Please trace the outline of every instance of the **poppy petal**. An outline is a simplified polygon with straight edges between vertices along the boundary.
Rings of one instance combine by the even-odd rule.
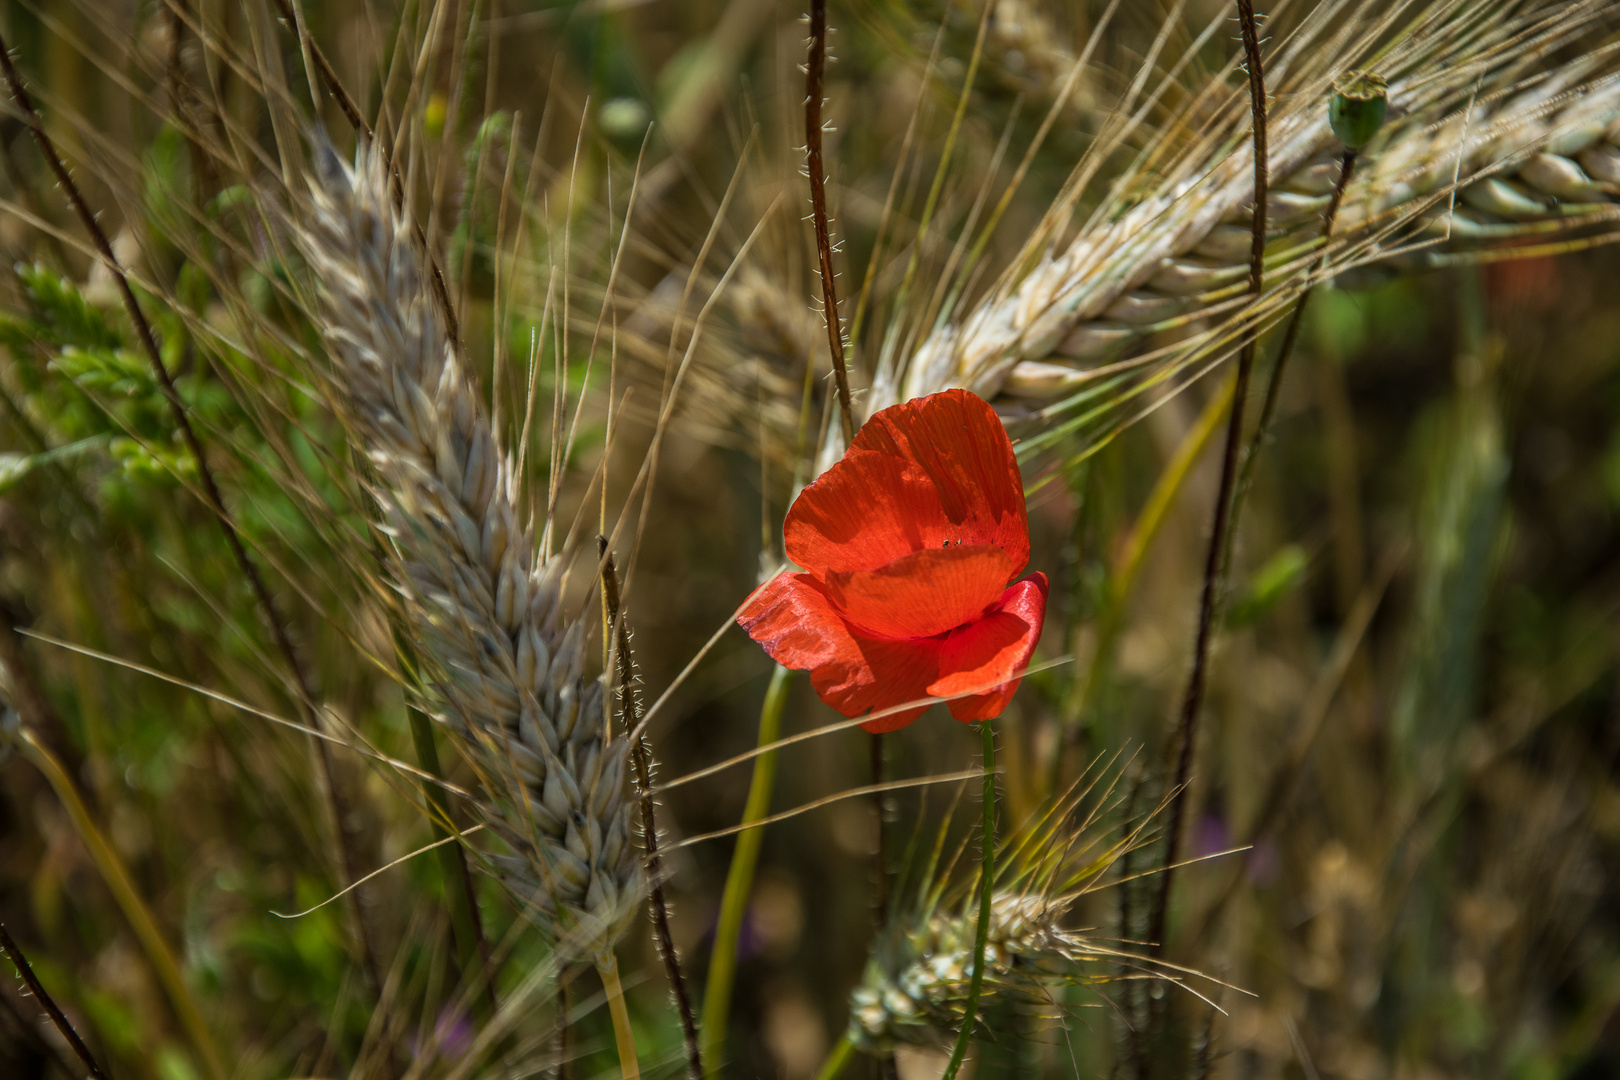
[[[784,536],[788,557],[814,575],[875,570],[910,552],[952,545],[991,545],[1006,551],[1018,573],[1029,560],[1028,527],[1021,479],[1011,444],[999,418],[986,402],[966,390],[954,389],[881,410],[862,427],[844,458],[802,491],[786,518]]]
[[[941,642],[938,638],[901,641],[893,641],[855,637],[866,665],[863,678],[824,688],[822,680],[813,672],[812,681],[823,700],[846,716],[856,716],[866,712],[879,712],[932,696],[927,687],[938,677]],[[864,730],[874,733],[891,732],[907,726],[928,709],[927,703],[874,718],[861,725]]]
[[[807,574],[782,573],[762,585],[749,599],[739,614],[738,622],[770,656],[783,666],[798,670],[813,670],[825,666],[858,661],[859,651],[853,643],[849,629],[817,582]]]
[[[846,716],[854,717],[930,696],[926,687],[938,677],[941,640],[889,641],[864,636],[843,620],[819,584],[809,574],[780,574],[755,592],[739,616],[738,621],[775,661],[795,670],[809,670],[814,688],[823,701]],[[928,708],[924,705],[874,719],[861,726],[873,732],[890,731],[906,726]]]
[[[828,574],[824,582],[827,595],[850,624],[877,637],[896,639],[934,637],[980,618],[999,602],[1009,580],[1021,569],[1006,552],[997,547],[980,545],[925,549],[909,553],[876,570]]]
[[[1028,524],[1022,479],[1010,439],[997,413],[983,398],[959,388],[913,400],[878,412],[857,434],[852,448],[897,454],[914,463],[927,475],[955,540],[965,544],[992,544],[1014,556],[1020,571],[1029,559]]]
[[[953,716],[964,722],[999,717],[1018,688],[1024,670],[1042,633],[1048,590],[1046,575],[1038,573],[1008,588],[996,608],[984,618],[950,633],[942,645],[940,659],[941,676],[927,688],[935,696],[958,694],[988,686],[992,689],[948,702]]]

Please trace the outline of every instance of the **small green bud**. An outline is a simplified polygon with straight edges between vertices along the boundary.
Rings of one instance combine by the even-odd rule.
[[[1370,142],[1386,119],[1388,82],[1381,76],[1370,72],[1352,71],[1336,82],[1334,91],[1329,104],[1329,123],[1333,132],[1348,149],[1359,150]]]

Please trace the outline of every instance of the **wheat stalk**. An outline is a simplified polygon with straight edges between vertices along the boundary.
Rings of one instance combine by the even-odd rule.
[[[1240,114],[1230,110],[1212,135],[1200,136],[1164,179],[1149,185],[1133,169],[1069,243],[1057,239],[1079,192],[1062,199],[1013,266],[976,306],[938,324],[900,365],[878,370],[866,412],[955,385],[1047,405],[1094,379],[1102,363],[1128,357],[1160,331],[1178,329],[1241,293],[1250,229],[1252,155]],[[1408,251],[1401,242],[1425,232],[1460,247],[1615,221],[1620,200],[1620,80],[1608,47],[1541,74],[1527,90],[1525,65],[1504,63],[1511,47],[1526,52],[1533,63],[1568,36],[1522,18],[1456,42],[1434,34],[1380,60],[1391,77],[1391,108],[1403,114],[1370,149],[1371,164],[1346,194],[1336,251],[1351,250],[1360,264]],[[1331,195],[1339,149],[1325,118],[1333,74],[1319,69],[1278,93],[1271,129],[1271,251],[1294,276],[1267,288],[1271,297],[1294,295],[1304,283],[1299,271],[1321,253],[1309,239]],[[1230,347],[1236,336],[1229,327],[1215,337]],[[1275,298],[1262,311],[1280,310]]]
[[[457,359],[424,280],[423,266],[407,216],[393,207],[386,164],[374,145],[362,143],[352,170],[324,143],[318,147],[311,212],[292,223],[295,240],[313,270],[341,410],[376,476],[374,490],[395,557],[394,576],[409,630],[429,667],[437,717],[480,774],[488,824],[516,854],[487,857],[503,881],[538,912],[557,920],[556,931],[576,933],[598,957],[606,956],[640,886],[637,859],[630,840],[631,803],[626,796],[627,739],[609,731],[602,678],[586,678],[586,624],[563,613],[560,559],[536,556],[534,522],[521,528],[515,471],[485,416],[475,387]]]

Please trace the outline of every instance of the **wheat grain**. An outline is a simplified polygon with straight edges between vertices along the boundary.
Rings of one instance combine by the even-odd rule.
[[[536,557],[534,522],[520,527],[516,477],[453,350],[427,286],[410,225],[389,199],[388,174],[381,153],[362,144],[352,170],[324,142],[318,149],[311,213],[293,221],[294,236],[313,272],[342,413],[377,477],[375,492],[395,557],[394,576],[409,630],[426,662],[444,729],[478,769],[486,796],[485,818],[514,854],[487,856],[503,880],[538,910],[581,932],[599,954],[609,947],[638,889],[637,861],[629,838],[631,805],[626,796],[627,740],[608,731],[602,678],[586,678],[586,622],[565,616],[561,592],[561,560]]]
[[[1318,235],[1343,152],[1326,121],[1333,82],[1388,38],[1390,16],[1374,6],[1354,9],[1334,36],[1297,34],[1280,44],[1272,116],[1266,293],[1253,307],[1244,303],[1253,183],[1247,100],[1219,76],[1184,101],[1169,121],[1120,120],[1098,133],[1094,174],[1114,177],[1087,220],[1073,224],[1087,185],[1072,183],[1002,274],[972,302],[962,298],[938,315],[897,298],[858,401],[863,417],[901,401],[961,385],[993,400],[1007,420],[1035,419],[1047,441],[1083,400],[1097,428],[1113,424],[1142,388],[1172,383],[1183,371],[1201,372],[1236,348],[1249,318],[1268,324],[1282,317],[1305,284],[1368,266],[1411,271],[1496,248],[1606,240],[1620,222],[1620,52],[1608,45],[1581,54],[1579,37],[1603,16],[1601,5],[1533,5],[1514,11],[1466,0],[1442,0],[1409,17],[1408,25],[1436,24],[1378,55],[1379,71],[1389,79],[1392,115],[1378,138],[1365,149],[1326,248]],[[727,292],[738,344],[714,335],[705,350],[688,406],[694,426],[711,441],[755,445],[778,461],[796,461],[794,434],[802,390],[801,342],[787,351],[758,344],[783,340],[784,311],[798,319],[809,303],[779,269],[750,267]],[[665,328],[655,293],[638,313],[633,329],[649,337],[648,357],[662,356],[655,331]],[[817,471],[844,450],[839,431],[825,431]],[[1014,6],[991,21],[992,34],[1022,32]],[[948,293],[963,297],[980,269],[967,260]],[[1128,142],[1144,146],[1123,168],[1109,155]],[[1120,108],[1142,99],[1143,74]],[[1560,49],[1576,59],[1553,64]]]

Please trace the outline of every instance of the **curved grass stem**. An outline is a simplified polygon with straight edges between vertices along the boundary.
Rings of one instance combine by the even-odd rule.
[[[1238,523],[1251,482],[1256,460],[1269,437],[1283,380],[1297,341],[1303,319],[1313,292],[1313,286],[1308,279],[1290,316],[1271,371],[1255,430],[1244,450],[1234,493],[1231,515],[1224,537],[1220,575],[1224,580],[1229,572]],[[1357,161],[1357,151],[1348,148],[1341,157],[1339,176],[1323,218],[1320,236],[1325,244],[1331,237],[1335,221]],[[1326,267],[1329,257],[1325,254],[1317,265],[1319,269]]]
[[[216,1080],[225,1080],[228,1074],[221,1054],[182,975],[174,954],[164,939],[151,912],[139,894],[120,858],[94,821],[71,778],[53,754],[25,727],[21,735],[24,753],[45,778],[62,803],[110,891],[129,922],[192,1045],[201,1059],[206,1075]]]
[[[995,878],[995,788],[996,782],[994,732],[990,721],[981,721],[980,726],[983,749],[983,818],[981,842],[980,901],[972,966],[966,1003],[960,1031],[950,1059],[941,1080],[955,1080],[970,1044],[982,989]]]
[[[723,893],[703,1002],[700,1051],[705,1076],[717,1076],[723,1060],[731,998],[735,979],[738,943],[764,836],[763,826],[742,831],[736,842]],[[773,674],[760,714],[758,745],[764,746],[778,740],[788,690],[794,671],[779,665]],[[776,773],[777,756],[775,752],[762,754],[756,760],[741,822],[745,826],[767,817]]]
[[[837,303],[836,280],[825,189],[825,176],[822,152],[823,119],[822,114],[827,31],[826,0],[812,0],[810,14],[810,40],[806,69],[806,152],[824,307],[825,323],[836,386],[843,435],[846,446],[852,442],[856,430]]]
[[[1115,645],[1124,622],[1125,611],[1146,556],[1177,497],[1232,404],[1236,379],[1228,377],[1180,442],[1164,468],[1119,549],[1110,574],[1107,592],[1096,620],[1096,638],[1090,663],[1067,697],[1063,718],[1065,741],[1071,745],[1079,740],[1087,713],[1111,665]],[[1064,754],[1053,754],[1048,781],[1048,792],[1057,792],[1062,784]]]

